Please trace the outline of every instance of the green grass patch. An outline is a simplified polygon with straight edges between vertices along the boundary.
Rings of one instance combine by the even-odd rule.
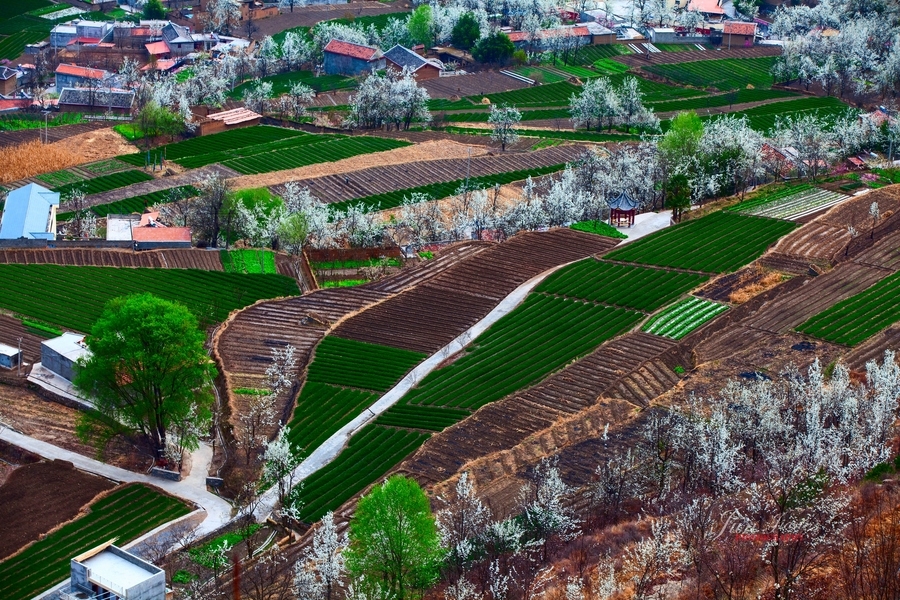
[[[401,262],[399,258],[390,258],[378,259],[375,258],[367,260],[339,260],[329,261],[311,262],[311,267],[315,270],[319,271],[326,270],[353,269],[357,269],[365,267],[371,267],[384,262],[387,266],[396,267],[401,267]]]
[[[562,269],[546,278],[534,291],[569,298],[573,298],[646,312],[651,312],[707,281],[708,277],[696,274],[611,263],[589,258]]]
[[[86,122],[83,114],[79,113],[60,113],[51,117],[45,121],[44,115],[40,114],[22,113],[14,113],[12,114],[0,116],[0,131],[12,131],[36,129],[40,129],[46,126],[53,127],[83,123]]]
[[[145,138],[146,134],[136,125],[132,123],[120,124],[113,127],[113,130],[120,134],[128,141],[133,142]]]
[[[235,394],[243,395],[260,396],[265,396],[271,394],[271,390],[264,388],[235,388],[234,391]]]
[[[104,267],[37,264],[30,265],[0,264],[0,307],[63,328],[89,332],[108,301],[115,297],[152,290],[154,294],[165,299],[183,303],[204,323],[222,322],[232,310],[247,306],[261,299],[295,295],[299,293],[295,279],[278,275],[247,275],[188,269],[154,269],[146,268],[120,269]]]
[[[121,546],[162,524],[187,514],[190,510],[183,502],[142,484],[133,484],[117,488],[109,495],[91,504],[89,513],[66,524],[59,529],[34,543],[21,553],[0,563],[0,596],[6,600],[28,600],[41,592],[67,578],[70,573],[70,559],[112,538],[117,538],[117,544]]]
[[[591,220],[576,223],[570,226],[571,229],[584,232],[620,239],[625,239],[629,236],[603,221]]]
[[[627,72],[630,68],[626,65],[608,58],[600,58],[592,64],[593,68],[603,74],[618,74]]]
[[[224,534],[217,537],[199,547],[190,549],[188,553],[192,560],[196,563],[209,569],[213,569],[217,567],[222,568],[228,564],[230,560],[230,556],[227,552],[223,555],[217,554],[215,550],[224,546],[229,549],[232,548],[254,534],[261,528],[260,524],[254,523],[248,527],[248,531],[237,531]]]
[[[771,244],[797,227],[799,223],[739,215],[726,212],[716,212],[703,218],[687,221],[636,241],[620,249],[607,254],[606,258],[613,260],[686,269],[712,273],[730,272],[750,262],[763,253]]]
[[[344,210],[349,205],[362,203],[367,210],[383,210],[400,206],[405,198],[415,193],[425,194],[431,199],[442,199],[456,194],[459,189],[466,184],[465,178],[454,181],[430,184],[413,188],[408,188],[347,201],[331,204],[336,210]],[[562,170],[566,165],[560,164],[541,168],[509,172],[492,175],[468,178],[469,189],[482,189],[526,179],[530,177],[537,177],[556,172]]]
[[[292,86],[297,83],[303,83],[317,92],[354,89],[356,85],[356,79],[339,75],[321,75],[317,77],[310,71],[292,71],[247,81],[237,86],[226,95],[234,100],[242,98],[245,90],[255,88],[259,82],[268,82],[272,84],[272,97],[278,97],[289,92]]]
[[[428,356],[423,353],[337,337],[332,335],[324,338],[316,348],[314,361],[309,365],[307,379],[311,382],[339,385],[383,392],[388,390],[412,368]]]
[[[28,329],[38,333],[44,337],[57,337],[63,335],[63,330],[41,322],[25,318],[21,318],[22,324]]]
[[[100,193],[142,182],[149,181],[153,179],[151,175],[139,170],[129,170],[67,184],[54,188],[53,191],[58,192],[64,197],[77,189],[81,189],[88,195]]]
[[[695,297],[691,297],[676,304],[655,316],[641,329],[644,331],[653,334],[674,339],[680,339],[728,309],[726,305]]]
[[[252,249],[240,249],[236,250],[220,250],[220,259],[222,263],[223,269],[226,273],[259,274],[276,274],[275,256],[273,252],[268,250]]]
[[[345,279],[343,280],[325,281],[319,282],[321,288],[336,288],[353,287],[369,283],[369,280],[365,279]]]
[[[896,273],[880,281],[862,292],[844,300],[819,313],[797,327],[797,331],[832,342],[849,346],[856,345],[900,319],[900,273]]]

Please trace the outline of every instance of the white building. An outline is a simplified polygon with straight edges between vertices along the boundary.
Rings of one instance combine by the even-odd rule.
[[[164,570],[128,552],[117,547],[110,541],[71,559],[71,591],[62,593],[63,600],[166,600],[165,574]]]

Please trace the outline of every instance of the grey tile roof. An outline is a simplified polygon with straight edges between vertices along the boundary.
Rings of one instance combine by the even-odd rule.
[[[131,108],[135,95],[133,91],[109,90],[94,90],[94,99],[93,106],[97,108],[103,108],[108,107],[124,109]],[[59,104],[64,105],[87,106],[91,106],[91,90],[80,88],[64,88],[60,94],[59,100]]]
[[[400,45],[396,45],[384,53],[384,57],[394,63],[401,67],[408,67],[414,71],[426,64],[426,60],[414,52]]]

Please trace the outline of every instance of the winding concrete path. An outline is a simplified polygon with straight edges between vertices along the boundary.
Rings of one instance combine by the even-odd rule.
[[[212,451],[208,445],[202,444],[198,450],[191,455],[192,466],[190,474],[179,482],[172,481],[133,472],[98,461],[22,434],[8,427],[0,427],[0,439],[20,447],[48,459],[57,459],[71,462],[78,469],[99,475],[118,482],[137,482],[156,486],[163,489],[169,493],[199,506],[206,512],[206,517],[195,532],[200,537],[220,528],[232,519],[232,505],[225,500],[207,491],[206,484],[206,467],[211,463]]]
[[[353,434],[398,402],[405,394],[449,357],[460,351],[500,319],[514,310],[540,282],[553,273],[571,263],[566,263],[547,270],[522,284],[507,296],[486,316],[411,371],[372,405],[326,440],[295,468],[292,474],[294,485],[299,483],[334,460],[346,446]],[[630,237],[622,242],[627,243],[669,226],[671,219],[671,210],[658,213],[645,213],[636,216],[634,227],[620,229]],[[278,486],[273,486],[262,495],[256,516],[260,521],[272,513],[278,501]]]

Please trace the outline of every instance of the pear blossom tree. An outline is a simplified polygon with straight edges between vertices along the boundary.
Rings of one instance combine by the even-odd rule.
[[[490,113],[488,119],[488,123],[492,125],[492,129],[491,140],[501,143],[501,150],[505,151],[506,147],[518,141],[519,137],[516,127],[521,120],[521,113],[517,108],[504,105],[498,106],[492,104],[490,108]]]
[[[343,553],[347,546],[347,534],[339,534],[334,519],[333,513],[329,511],[323,517],[313,535],[312,545],[306,548],[294,567],[294,590],[297,597],[312,600],[332,600],[339,597],[342,588],[341,583],[345,574],[345,561]]]

